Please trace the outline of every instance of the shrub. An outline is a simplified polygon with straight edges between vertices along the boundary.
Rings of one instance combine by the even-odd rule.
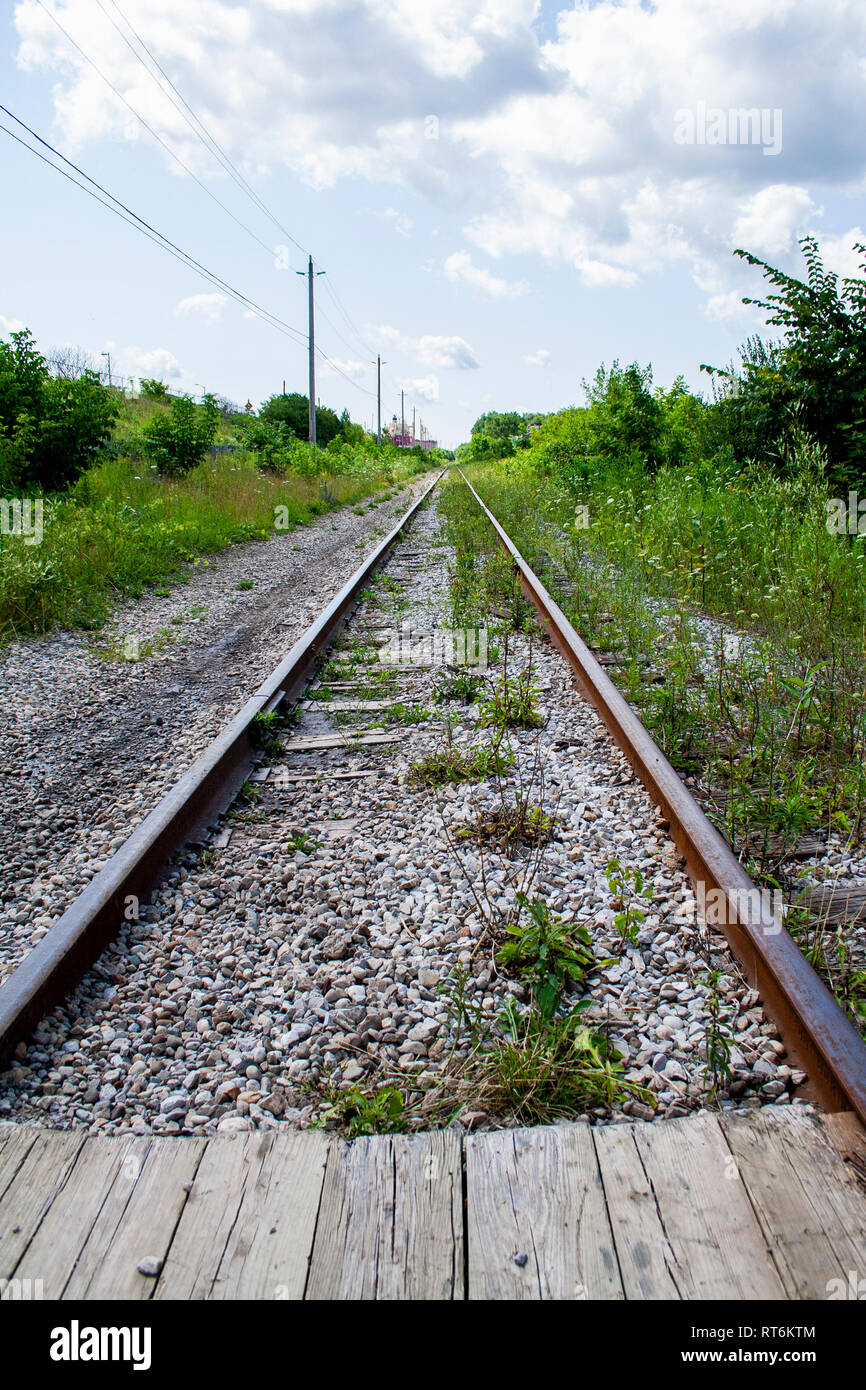
[[[144,429],[145,453],[163,474],[183,475],[188,473],[203,460],[214,441],[216,433],[217,411],[212,398],[206,397],[202,406],[197,408],[189,396],[185,395],[171,399],[170,412],[154,417]]]
[[[51,376],[46,361],[36,349],[34,339],[26,329],[12,334],[9,342],[0,342],[0,487],[29,488],[57,491],[73,483],[93,460],[110,434],[118,408],[110,392],[100,384],[97,374],[86,369],[78,379]]]
[[[167,384],[157,379],[142,379],[140,383],[140,393],[145,399],[162,400],[167,400],[169,395]]]

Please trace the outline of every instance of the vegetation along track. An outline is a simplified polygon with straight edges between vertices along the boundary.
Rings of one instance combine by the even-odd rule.
[[[423,507],[381,547],[394,549],[387,568],[376,574],[376,557],[358,573],[216,743],[0,989],[0,1029],[15,1059],[0,1096],[4,1117],[110,1131],[203,1133],[331,1121],[351,1133],[442,1125],[457,1117],[470,1128],[587,1115],[594,1121],[675,1116],[708,1105],[748,1108],[799,1102],[806,1060],[815,1095],[831,1108],[863,1110],[863,1045],[804,962],[795,964],[773,919],[743,922],[734,907],[719,916],[741,966],[718,931],[704,926],[676,844],[704,888],[736,889],[724,845],[517,555],[490,546],[488,523],[462,483],[452,477],[434,507]],[[186,841],[149,905],[134,911],[163,860]],[[326,647],[355,603],[354,616],[328,659]],[[461,665],[461,651],[485,652],[488,666]],[[214,832],[206,826],[241,786]],[[282,713],[306,686],[306,697],[287,717]],[[572,687],[575,669],[589,701]],[[524,592],[542,613],[543,633]]]

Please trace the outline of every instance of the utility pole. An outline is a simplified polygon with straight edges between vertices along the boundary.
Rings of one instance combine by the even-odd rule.
[[[108,385],[110,389],[112,384],[111,377],[111,367],[110,352],[105,351],[100,354],[107,359]]]
[[[404,396],[404,392],[401,388],[401,439],[405,440],[405,419]]]
[[[298,276],[306,274],[308,279],[309,349],[309,439],[312,444],[317,443],[316,424],[315,365],[314,293],[314,280],[316,276],[326,273],[322,271],[314,272],[312,257],[309,255],[307,272],[297,271]]]
[[[381,367],[383,364],[380,354],[376,361],[377,369],[377,440],[380,445],[382,436],[381,419]]]

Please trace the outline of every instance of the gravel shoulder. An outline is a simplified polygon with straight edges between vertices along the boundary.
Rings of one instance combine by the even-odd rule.
[[[270,540],[234,546],[188,571],[187,582],[120,606],[101,633],[65,632],[15,643],[0,652],[0,980],[23,959],[131,832],[240,708],[374,545],[430,481],[421,477],[360,515],[346,507]],[[124,659],[126,639],[138,639],[139,661]]]

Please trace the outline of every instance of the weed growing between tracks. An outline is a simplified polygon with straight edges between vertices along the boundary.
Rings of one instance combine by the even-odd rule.
[[[547,474],[493,467],[472,474],[479,492],[586,642],[595,650],[666,755],[690,785],[753,879],[796,904],[802,885],[797,855],[819,853],[833,832],[848,855],[863,843],[866,830],[866,538],[829,535],[826,526],[827,485],[811,445],[800,443],[783,478],[756,468],[728,478],[664,468],[654,478],[633,469],[609,470],[568,485]],[[811,913],[791,909],[789,926],[850,1017],[866,1028],[866,960],[852,953],[851,930],[822,930]],[[586,507],[590,525],[574,526],[575,502]],[[465,518],[452,526],[469,528],[472,499],[465,493]],[[456,479],[448,502],[452,513],[461,511]],[[820,865],[812,878],[834,873]]]

